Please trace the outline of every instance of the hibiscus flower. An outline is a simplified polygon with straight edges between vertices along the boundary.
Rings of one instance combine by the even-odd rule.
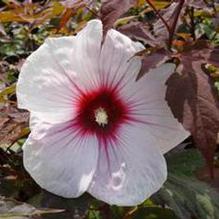
[[[43,45],[28,57],[21,70],[17,86],[18,107],[31,111],[30,125],[31,133],[23,147],[24,155],[24,166],[30,174],[41,187],[57,195],[69,198],[79,196],[86,191],[98,199],[108,203],[124,206],[129,206],[139,204],[158,190],[166,180],[167,174],[166,162],[163,155],[186,138],[189,134],[173,116],[165,100],[166,87],[165,82],[174,71],[175,66],[169,63],[152,70],[144,75],[140,80],[136,81],[137,75],[141,67],[141,59],[133,55],[144,48],[142,44],[133,41],[126,36],[112,29],[108,31],[103,44],[102,23],[98,20],[92,20],[75,36],[47,39]]]

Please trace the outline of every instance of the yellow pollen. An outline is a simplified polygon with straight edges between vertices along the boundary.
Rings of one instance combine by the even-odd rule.
[[[108,117],[107,112],[103,109],[105,108],[100,107],[99,108],[95,110],[95,120],[98,124],[99,125],[103,127],[108,124]]]

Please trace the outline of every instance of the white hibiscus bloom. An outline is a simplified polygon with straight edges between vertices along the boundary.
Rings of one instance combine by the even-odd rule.
[[[20,108],[26,109],[31,112],[31,119],[30,123],[31,133],[24,146],[24,164],[26,169],[41,187],[55,194],[65,197],[77,197],[86,191],[95,197],[108,203],[124,206],[129,206],[139,204],[158,190],[166,180],[167,174],[166,162],[163,155],[186,138],[189,134],[173,116],[165,100],[165,94],[166,90],[165,81],[174,71],[174,64],[165,64],[149,72],[136,83],[136,77],[141,67],[141,60],[133,55],[144,48],[140,43],[134,42],[124,35],[112,29],[108,31],[103,46],[101,43],[103,39],[102,32],[102,23],[98,20],[92,20],[76,36],[47,39],[43,45],[29,57],[23,66],[18,80],[17,89],[18,104]]]

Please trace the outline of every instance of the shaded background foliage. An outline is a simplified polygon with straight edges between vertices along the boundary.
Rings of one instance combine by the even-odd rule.
[[[219,81],[219,3],[215,0],[107,0],[98,1],[80,0],[68,0],[64,1],[48,0],[35,1],[1,0],[0,5],[0,218],[50,218],[61,219],[79,218],[98,219],[103,218],[146,219],[215,219],[219,218],[219,163],[218,152],[219,112],[218,105]],[[29,133],[28,122],[28,112],[17,109],[15,91],[17,78],[21,67],[27,56],[39,47],[48,36],[74,35],[92,18],[100,18],[104,25],[104,34],[113,27],[133,39],[142,42],[146,49],[136,54],[142,58],[142,68],[139,74],[138,79],[150,70],[165,62],[173,62],[177,64],[176,72],[168,79],[166,98],[174,115],[193,136],[166,155],[169,172],[168,180],[160,190],[141,205],[131,208],[124,208],[106,205],[86,194],[77,199],[63,199],[40,189],[24,170],[22,163],[22,145]]]

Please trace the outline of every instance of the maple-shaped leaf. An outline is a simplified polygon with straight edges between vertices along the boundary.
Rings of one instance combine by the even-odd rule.
[[[209,63],[219,68],[219,47],[217,47],[211,50],[207,60],[208,62]]]
[[[122,26],[118,28],[119,31],[124,34],[128,36],[132,39],[134,40],[138,40],[144,43],[154,47],[158,45],[159,45],[159,41],[157,40],[155,36],[153,36],[150,30],[149,25],[146,24],[142,22],[136,21],[135,21]]]
[[[216,147],[217,135],[219,131],[219,99],[215,88],[211,79],[204,71],[203,65],[207,63],[207,58],[209,55],[211,50],[207,48],[203,48],[201,50],[196,49],[180,54],[179,58],[180,60],[180,65],[178,66],[177,73],[175,73],[167,80],[167,90],[166,97],[169,105],[174,115],[192,135],[197,146],[203,154],[212,171],[214,154]]]
[[[193,7],[197,9],[202,9],[208,6],[208,2],[203,0],[187,0],[186,3],[188,6]]]
[[[0,147],[6,147],[6,148],[14,143],[21,138],[24,137],[29,134],[29,129],[27,128],[28,124],[29,113],[27,112],[17,110],[16,108],[11,106],[6,108],[7,107],[0,108],[1,117],[0,118]]]
[[[139,73],[137,79],[138,79],[148,72],[152,69],[157,67],[167,61],[169,57],[168,54],[168,53],[165,49],[161,48],[151,52],[152,53],[147,54],[147,50],[142,51],[142,55],[141,52],[140,52],[135,55],[141,55],[143,57],[142,60],[142,65]]]
[[[91,4],[91,1],[89,0],[68,0],[61,2],[62,4],[65,8],[60,18],[58,30],[62,29],[70,20],[73,16],[74,15],[78,12],[79,9],[82,9]]]
[[[103,24],[104,35],[111,27],[112,29],[113,25],[118,18],[126,12],[133,6],[138,2],[135,0],[102,0],[102,4],[100,10],[100,19],[102,20]]]
[[[154,23],[153,27],[155,35],[162,41],[164,42],[169,36],[169,34],[174,34],[170,32],[175,30],[182,22],[181,23],[181,19],[177,19],[181,17],[180,15],[184,13],[185,9],[185,7],[182,7],[180,1],[177,2],[174,2],[170,4],[167,8],[160,10],[159,13],[163,18],[166,22],[167,25],[168,25],[169,29],[167,29],[167,26],[166,27],[161,19],[159,19]],[[174,29],[173,27],[174,25]],[[178,11],[179,10],[181,11]]]
[[[85,7],[83,6],[91,4],[92,0],[64,0],[66,1],[61,1],[61,4],[66,8],[77,9],[81,7]]]

